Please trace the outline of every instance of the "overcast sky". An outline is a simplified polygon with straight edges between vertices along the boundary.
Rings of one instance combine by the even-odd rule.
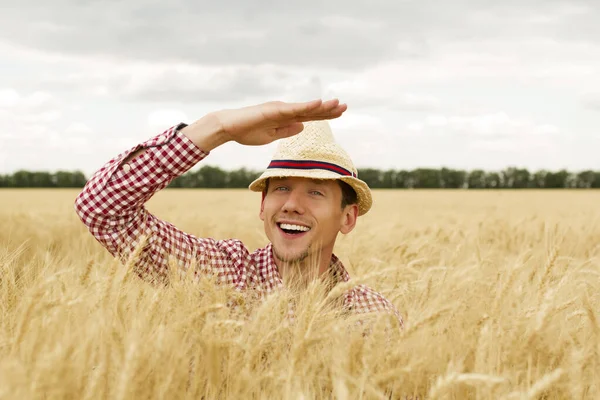
[[[113,156],[179,122],[190,123],[210,111],[273,100],[296,101],[338,97],[350,107],[343,117],[331,123],[337,140],[348,150],[358,167],[394,168],[439,167],[496,170],[511,166],[539,169],[600,170],[600,5],[597,1],[511,0],[497,1],[357,0],[251,1],[134,0],[114,1],[67,0],[2,2],[0,17],[0,174],[22,169],[37,170],[79,169],[89,175]],[[246,147],[231,143],[215,150],[203,163],[230,169],[244,166],[262,170],[268,163],[277,143],[262,147]]]

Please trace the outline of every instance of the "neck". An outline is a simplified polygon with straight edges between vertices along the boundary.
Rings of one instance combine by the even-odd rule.
[[[289,262],[279,259],[274,253],[273,255],[275,263],[283,280],[286,285],[290,284],[299,285],[302,287],[306,287],[309,283],[326,275],[330,268],[331,260],[333,252],[330,250],[323,249],[319,254],[312,255],[301,261]]]

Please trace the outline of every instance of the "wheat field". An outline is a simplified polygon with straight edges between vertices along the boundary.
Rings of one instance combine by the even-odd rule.
[[[600,399],[600,206],[600,191],[374,191],[374,209],[359,220],[355,231],[339,240],[335,251],[356,281],[366,283],[389,298],[401,312],[406,324],[401,330],[385,315],[373,316],[359,325],[354,318],[341,318],[322,304],[326,293],[316,284],[301,292],[283,291],[258,303],[204,280],[194,284],[183,278],[173,279],[169,287],[154,287],[138,279],[127,265],[118,264],[90,235],[74,214],[73,203],[77,190],[0,190],[0,399],[374,399],[399,398],[442,399]],[[158,193],[147,205],[151,211],[188,232],[204,237],[241,239],[251,251],[267,244],[258,215],[259,195],[241,190],[167,190]],[[296,318],[290,322],[285,312],[290,301],[297,305]],[[232,297],[242,305],[243,312],[225,306]]]

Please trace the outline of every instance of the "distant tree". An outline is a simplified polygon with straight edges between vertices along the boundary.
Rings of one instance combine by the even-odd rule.
[[[468,171],[445,168],[436,169],[430,168],[420,168],[412,170],[380,170],[372,168],[358,169],[359,175],[372,189],[387,188],[447,188],[494,189],[509,188],[513,189],[532,188],[574,188],[579,189],[600,188],[600,171],[587,170],[576,172],[570,172],[564,169],[557,171],[538,170],[532,173],[523,168],[509,167],[497,172],[478,169]],[[230,171],[226,171],[214,166],[206,165],[194,171],[191,170],[173,180],[168,187],[172,188],[245,188],[263,172],[242,168]],[[41,188],[60,187],[83,187],[87,181],[86,176],[80,171],[60,171],[52,172],[19,170],[11,174],[0,175],[0,187],[37,187]]]
[[[587,171],[582,171],[577,174],[576,179],[576,183],[575,187],[580,188],[592,188],[596,177],[596,173],[594,171],[590,170],[585,170]]]
[[[532,179],[531,179],[533,187],[538,188],[545,188],[547,173],[548,175],[548,171],[544,170],[539,170],[533,174]]]
[[[187,177],[185,173],[184,175],[179,176],[171,181],[168,186],[168,188],[184,188],[184,181]]]
[[[168,188],[198,188],[202,187],[202,178],[197,170],[195,171],[190,171],[176,178],[169,184]]]
[[[235,170],[228,173],[228,177],[227,179],[229,188],[247,188],[253,180],[259,176],[254,172],[250,171],[244,168],[240,168],[242,169]]]
[[[20,171],[16,171],[13,175],[13,181],[14,187],[22,188],[23,187],[33,187],[33,181],[31,177],[32,174],[28,171],[22,170],[18,170]]]
[[[500,176],[501,188],[512,188],[519,189],[532,187],[531,175],[527,169],[522,169],[514,167],[509,167],[500,172]]]
[[[381,175],[382,179],[381,180],[381,186],[384,188],[396,188],[397,186],[397,182],[396,178],[397,174],[397,171],[393,170],[385,170]]]
[[[83,187],[87,184],[87,179],[83,172],[79,171],[75,171],[73,174],[72,181],[73,187]]]
[[[409,171],[405,170],[401,170],[396,173],[395,180],[395,184],[397,188],[410,188],[414,187],[414,180],[412,177],[412,173]]]
[[[549,172],[545,175],[544,186],[546,188],[563,188],[567,187],[567,180],[569,173],[564,169],[557,172]]]
[[[364,181],[369,187],[374,189],[382,187],[382,175],[381,171],[376,169],[370,168],[365,168],[363,169],[358,169],[358,177]]]
[[[445,168],[442,168],[440,172],[440,183],[442,188],[461,188],[465,187],[466,183],[466,177],[467,175],[465,171]]]
[[[485,174],[485,187],[487,188],[491,188],[493,189],[502,187],[500,174],[496,172],[490,172]]]
[[[513,188],[530,188],[532,187],[531,176],[530,172],[526,169],[515,169],[514,171],[514,175]]]
[[[15,173],[9,175],[5,175],[4,182],[5,182],[5,186],[3,187],[16,187],[15,180]]]
[[[57,187],[72,187],[72,180],[73,174],[72,172],[64,171],[57,171],[52,178],[53,183]]]
[[[428,168],[420,168],[413,171],[414,185],[415,188],[441,188],[441,177],[440,170]]]
[[[510,167],[501,171],[499,175],[500,179],[499,187],[506,188],[513,188],[515,179],[515,174],[516,168],[512,167]]]
[[[55,186],[52,179],[52,174],[48,172],[38,171],[31,173],[33,187],[46,188],[54,187]]]
[[[71,188],[82,187],[86,184],[86,179],[83,173],[79,171],[72,172],[68,171],[58,171],[52,175],[51,180],[54,187]]]
[[[210,188],[225,188],[227,184],[227,173],[218,167],[207,165],[201,168],[198,172],[202,178],[203,187]]]
[[[566,188],[577,188],[578,182],[578,174],[576,173],[568,172],[566,180]]]
[[[200,170],[196,170],[188,175],[186,180],[184,182],[184,187],[189,188],[200,188],[207,187],[206,183],[204,181],[205,178],[203,172],[202,174]]]
[[[594,179],[593,179],[591,187],[594,188],[600,188],[600,171],[596,171],[598,172],[594,172]]]
[[[468,188],[470,188],[481,189],[486,187],[486,179],[485,172],[482,170],[473,170],[468,174],[467,179],[467,184]]]

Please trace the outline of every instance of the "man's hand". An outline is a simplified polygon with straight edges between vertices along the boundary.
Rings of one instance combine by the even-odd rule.
[[[309,102],[298,103],[270,102],[234,110],[225,110],[215,113],[216,117],[220,121],[223,133],[228,141],[234,141],[244,145],[266,145],[276,140],[299,134],[303,129],[303,122],[314,120],[334,119],[341,116],[348,107],[344,104],[340,105],[337,98],[323,103],[320,99]]]
[[[221,144],[232,141],[245,145],[255,146],[268,144],[276,140],[296,135],[303,130],[303,122],[339,118],[347,109],[347,104],[339,104],[339,100],[335,99],[324,102],[319,99],[308,102],[300,103],[288,103],[277,101],[250,106],[238,109],[224,110],[213,112],[182,130],[196,145],[206,151],[210,151]]]

